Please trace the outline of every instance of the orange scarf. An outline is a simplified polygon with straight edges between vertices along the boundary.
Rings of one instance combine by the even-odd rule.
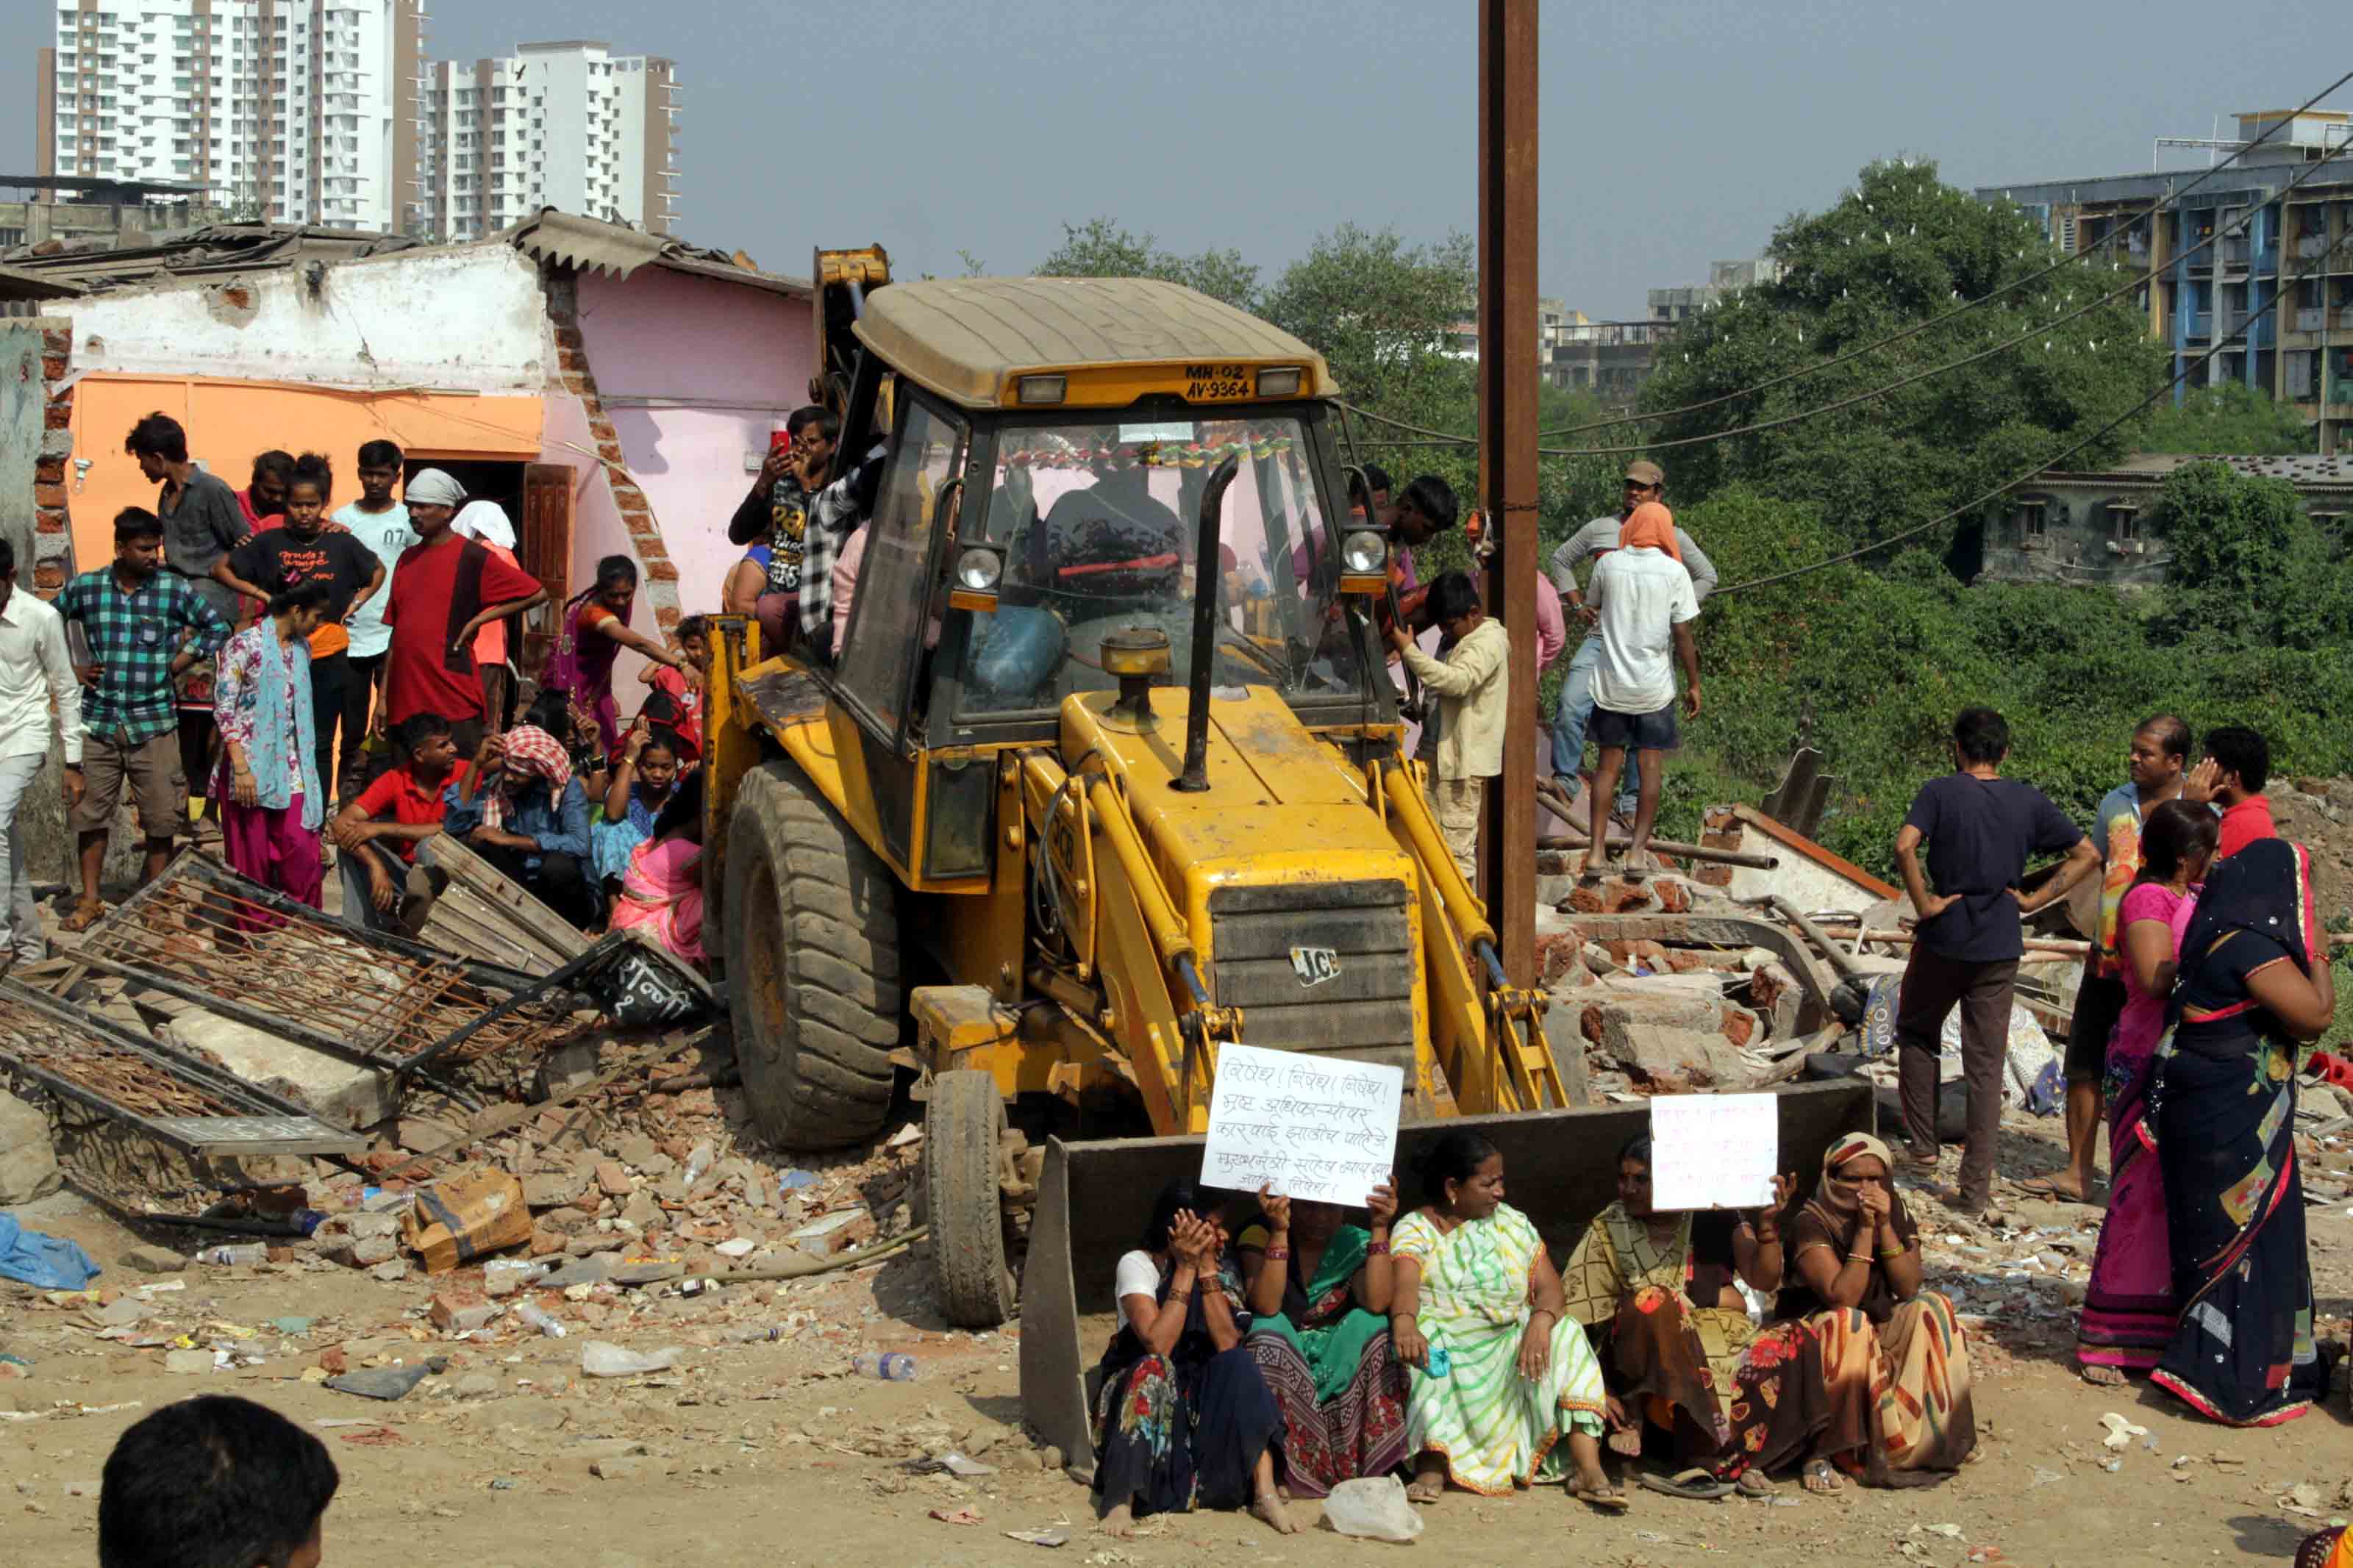
[[[1618,542],[1620,548],[1650,547],[1660,549],[1679,563],[1683,560],[1672,514],[1662,503],[1645,502],[1636,508],[1622,524]]]

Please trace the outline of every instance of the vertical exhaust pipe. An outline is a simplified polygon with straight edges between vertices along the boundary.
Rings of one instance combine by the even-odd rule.
[[[1206,775],[1206,752],[1221,574],[1219,566],[1223,498],[1239,473],[1239,455],[1229,453],[1208,476],[1200,500],[1196,559],[1196,582],[1186,746],[1182,773],[1170,787],[1187,793],[1205,792],[1208,786]]]

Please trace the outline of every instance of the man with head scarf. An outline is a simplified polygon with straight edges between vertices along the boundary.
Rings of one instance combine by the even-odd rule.
[[[1618,548],[1624,524],[1638,506],[1650,502],[1663,503],[1664,473],[1656,463],[1638,459],[1625,468],[1620,511],[1593,519],[1552,552],[1547,572],[1553,585],[1588,630],[1575,651],[1559,691],[1553,730],[1552,774],[1572,799],[1577,794],[1586,740],[1594,708],[1593,673],[1603,651],[1597,615],[1577,583],[1577,567],[1597,567],[1601,559]],[[1694,598],[1703,605],[1718,585],[1718,572],[1694,539],[1678,524],[1674,529],[1675,554],[1691,576]],[[1618,800],[1619,814],[1630,817],[1639,795],[1639,770],[1630,760]]]
[[[1627,858],[1628,870],[1638,876],[1648,869],[1648,848],[1661,790],[1661,762],[1678,743],[1672,658],[1682,664],[1686,680],[1683,702],[1686,716],[1695,720],[1700,710],[1700,674],[1690,624],[1700,613],[1692,576],[1683,564],[1672,517],[1664,506],[1652,500],[1636,507],[1623,524],[1618,545],[1596,565],[1585,602],[1595,616],[1602,647],[1593,669],[1593,732],[1600,749],[1590,807],[1590,839],[1582,869],[1588,877],[1599,876],[1606,860],[1609,807],[1619,773],[1630,750],[1641,757],[1640,790]]]
[[[398,724],[416,712],[438,712],[451,720],[461,755],[473,753],[490,719],[476,657],[476,636],[483,627],[545,603],[547,588],[509,559],[501,560],[482,542],[458,533],[451,525],[466,499],[462,487],[442,469],[427,468],[411,478],[405,498],[419,542],[403,552],[392,581],[384,620],[392,628],[383,710],[386,726]]]

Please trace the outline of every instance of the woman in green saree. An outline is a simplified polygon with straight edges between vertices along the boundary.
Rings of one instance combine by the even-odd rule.
[[[1406,1371],[1392,1354],[1388,1313],[1393,1293],[1389,1228],[1397,1209],[1392,1187],[1384,1182],[1367,1198],[1368,1227],[1343,1223],[1348,1213],[1337,1205],[1284,1198],[1261,1188],[1260,1217],[1242,1230],[1234,1243],[1253,1321],[1245,1342],[1282,1414],[1286,1428],[1282,1446],[1285,1486],[1293,1497],[1321,1498],[1341,1480],[1388,1474],[1406,1459]]]
[[[1409,1441],[1416,1456],[1411,1498],[1435,1502],[1448,1481],[1483,1495],[1504,1495],[1537,1480],[1567,1478],[1571,1495],[1606,1511],[1623,1511],[1627,1500],[1601,1468],[1600,1446],[1606,1399],[1601,1371],[1577,1322],[1566,1315],[1563,1285],[1532,1222],[1504,1202],[1504,1161],[1491,1142],[1465,1128],[1441,1136],[1418,1163],[1426,1202],[1395,1227],[1391,1323],[1396,1356],[1409,1367]],[[1574,1464],[1564,1464],[1558,1446],[1565,1437]]]

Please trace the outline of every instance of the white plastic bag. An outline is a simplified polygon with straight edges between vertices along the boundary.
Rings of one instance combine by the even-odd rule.
[[[637,1352],[602,1340],[591,1340],[583,1346],[582,1369],[586,1375],[600,1377],[631,1376],[667,1370],[676,1365],[684,1353],[680,1347],[670,1346],[650,1353]]]
[[[1324,1517],[1335,1531],[1348,1536],[1399,1542],[1411,1542],[1423,1531],[1425,1522],[1408,1499],[1405,1487],[1395,1476],[1350,1479],[1337,1484],[1324,1502]]]

